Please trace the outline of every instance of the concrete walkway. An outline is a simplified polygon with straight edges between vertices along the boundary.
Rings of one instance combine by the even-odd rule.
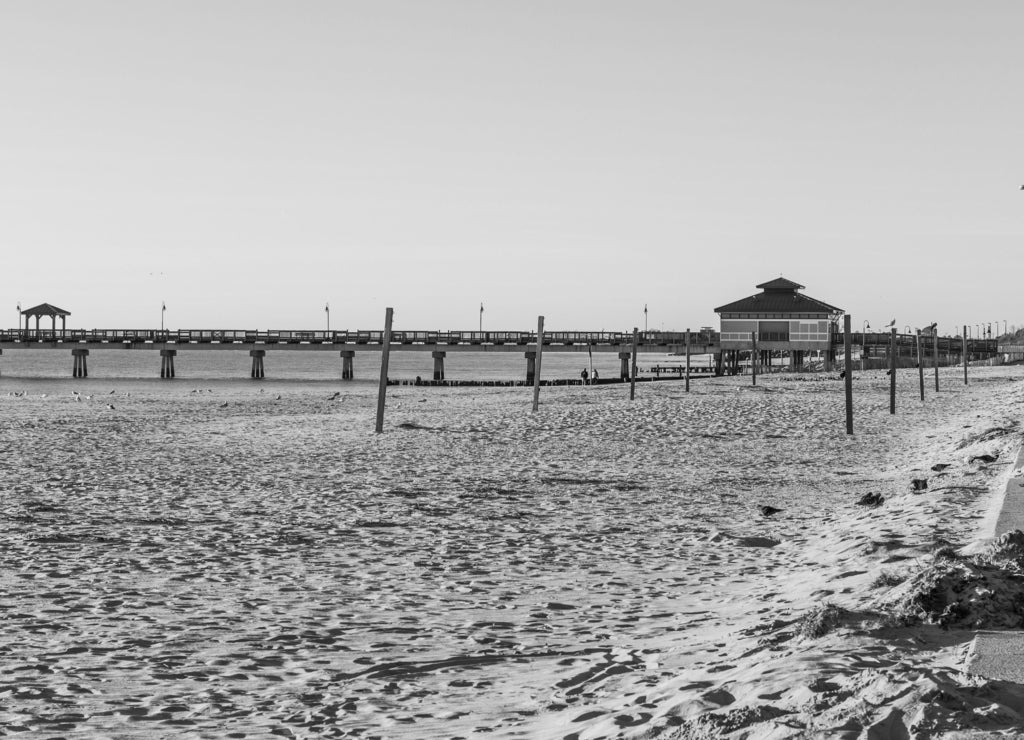
[[[971,646],[966,668],[970,672],[990,679],[1003,680],[1024,684],[1024,631],[984,631],[977,634]],[[1005,496],[995,528],[995,537],[1018,529],[1024,531],[1024,477],[1010,477],[1006,487]],[[1024,447],[1015,460],[1013,471],[1024,466]]]

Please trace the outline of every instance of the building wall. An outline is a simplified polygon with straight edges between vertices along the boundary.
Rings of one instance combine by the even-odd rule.
[[[822,348],[827,348],[830,340],[829,330],[830,322],[826,319],[794,319],[782,321],[775,317],[754,319],[721,319],[721,339],[724,345],[728,342],[749,342],[751,332],[756,332],[759,337],[771,337],[771,341],[783,341],[820,344]]]

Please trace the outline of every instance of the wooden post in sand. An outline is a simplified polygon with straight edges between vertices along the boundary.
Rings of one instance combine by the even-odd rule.
[[[535,362],[534,383],[534,389],[532,411],[535,412],[539,409],[539,399],[543,343],[544,321],[544,316],[538,316],[537,342],[537,346]]]
[[[964,376],[964,384],[968,385],[968,361],[969,359],[967,337],[967,328],[964,324],[962,333],[963,341],[963,354]]]
[[[896,414],[896,387],[897,365],[896,353],[897,349],[897,328],[891,328],[890,347],[890,414]]]
[[[757,380],[757,345],[756,332],[751,332],[752,349],[751,354],[752,385],[756,386]]]
[[[845,388],[846,414],[846,432],[849,436],[853,434],[853,406],[852,383],[852,362],[851,358],[852,354],[851,339],[851,316],[847,313],[844,318],[844,366]]]
[[[382,433],[383,427],[386,392],[387,386],[389,357],[393,314],[393,309],[389,306],[386,310],[385,326],[383,340],[380,380],[378,398],[375,433]]]
[[[937,327],[933,331],[933,360],[934,372],[935,390],[937,394],[939,391],[939,353],[938,349],[939,345],[939,337],[937,331]]]
[[[686,343],[685,356],[686,360],[685,381],[685,391],[689,393],[690,387],[690,344],[691,336],[690,329],[687,327],[686,334]]]
[[[917,328],[916,333],[917,352],[920,387],[920,398],[922,402],[925,400],[924,389],[923,358],[921,352],[921,330]]]
[[[637,373],[638,332],[638,328],[634,326],[633,333],[632,342],[630,382],[630,399],[631,401],[635,399],[635,385]]]

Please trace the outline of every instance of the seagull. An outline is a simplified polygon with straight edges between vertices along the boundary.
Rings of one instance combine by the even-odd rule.
[[[760,512],[765,516],[771,516],[782,511],[782,509],[777,508],[767,505],[762,505],[760,508]]]
[[[228,403],[226,402],[222,404],[221,403],[220,408],[226,408],[228,405]]]
[[[111,404],[107,403],[109,404],[106,404],[106,408],[110,410],[115,410],[115,407]]]
[[[336,400],[341,396],[340,391],[336,392],[332,395],[332,396],[327,399],[329,400]]]
[[[896,321],[895,317],[889,324],[887,324],[885,328],[890,328],[896,325]]]

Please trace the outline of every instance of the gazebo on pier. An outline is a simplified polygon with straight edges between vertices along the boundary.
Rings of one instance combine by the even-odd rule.
[[[35,336],[40,338],[41,334],[39,323],[42,317],[50,317],[52,321],[52,337],[58,336],[56,326],[56,319],[60,316],[62,325],[59,336],[63,336],[66,329],[66,317],[71,315],[70,312],[47,303],[44,303],[37,306],[21,311],[21,315],[25,317],[25,323],[24,332],[26,337],[31,336],[31,330],[29,324],[30,319],[34,316],[36,321]]]
[[[844,314],[843,310],[819,300],[799,293],[805,287],[781,276],[773,280],[757,285],[762,292],[716,308],[721,320],[721,345],[724,353],[728,353],[728,364],[734,373],[738,368],[740,351],[759,351],[760,357],[751,359],[763,366],[771,366],[772,351],[789,351],[792,369],[800,369],[807,351],[824,351],[829,367],[833,361],[832,334],[836,332],[838,319]]]

